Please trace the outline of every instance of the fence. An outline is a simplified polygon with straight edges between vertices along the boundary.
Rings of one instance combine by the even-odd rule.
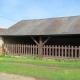
[[[41,52],[42,56],[42,57],[49,58],[59,58],[68,59],[66,58],[71,59],[80,59],[80,46],[69,46],[71,45],[67,46],[59,46],[49,45],[46,45],[42,46],[42,54]],[[10,54],[8,55],[19,56],[39,56],[39,54],[37,53],[39,53],[38,49],[39,51],[39,47],[36,45],[25,45],[21,44],[23,45],[19,44],[3,44],[2,49],[3,54],[7,55]]]
[[[18,56],[38,56],[38,46],[36,45],[28,45],[14,44],[3,44],[2,50],[3,54],[7,55]]]
[[[43,53],[43,57],[47,57],[50,58],[48,57],[53,58],[61,58],[68,59],[66,58],[71,59],[75,59],[80,58],[80,45],[79,47],[75,46],[75,47],[68,45],[70,46],[55,46],[51,45],[53,46],[49,45],[44,46],[46,45],[44,45],[42,48]]]

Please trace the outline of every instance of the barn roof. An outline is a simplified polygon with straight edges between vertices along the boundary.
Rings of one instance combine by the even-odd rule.
[[[7,29],[3,28],[0,28],[0,33],[4,31],[5,30]]]
[[[17,23],[6,30],[0,34],[1,35],[3,36],[12,35],[10,36],[15,35],[13,36],[17,35],[21,36],[22,35],[49,35],[64,34],[80,34],[80,16],[69,16],[71,17],[66,17],[52,18],[43,19],[29,20],[23,20]]]

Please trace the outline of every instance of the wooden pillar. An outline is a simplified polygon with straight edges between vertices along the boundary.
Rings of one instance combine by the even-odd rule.
[[[40,35],[39,40],[39,42],[36,41],[38,40],[35,40],[31,35],[31,39],[36,43],[37,46],[38,44],[38,57],[42,57],[42,48],[47,41],[52,37],[50,35],[43,43],[42,41],[42,37]],[[44,54],[45,54],[45,53],[44,52]]]
[[[42,37],[39,37],[39,41],[38,50],[38,56],[41,57],[42,57]]]

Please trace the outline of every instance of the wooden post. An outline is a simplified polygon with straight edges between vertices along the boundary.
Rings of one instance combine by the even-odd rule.
[[[43,43],[42,41],[42,37],[39,37],[39,42],[38,44],[37,39],[36,41],[31,35],[31,39],[37,44],[35,45],[38,45],[38,57],[42,57],[42,46],[44,46],[44,45],[51,37],[50,35]]]
[[[38,50],[38,56],[41,57],[42,57],[42,37],[39,37],[39,41]]]

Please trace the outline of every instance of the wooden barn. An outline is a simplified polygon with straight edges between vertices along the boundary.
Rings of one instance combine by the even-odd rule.
[[[15,24],[6,30],[1,33],[0,35],[3,39],[4,45],[3,43],[2,48],[3,54],[7,55],[18,56],[35,56],[47,58],[55,58],[72,59],[80,59],[80,41],[79,43],[80,39],[80,16],[70,16],[72,17],[67,17],[51,18],[43,19],[27,20],[23,20]]]

